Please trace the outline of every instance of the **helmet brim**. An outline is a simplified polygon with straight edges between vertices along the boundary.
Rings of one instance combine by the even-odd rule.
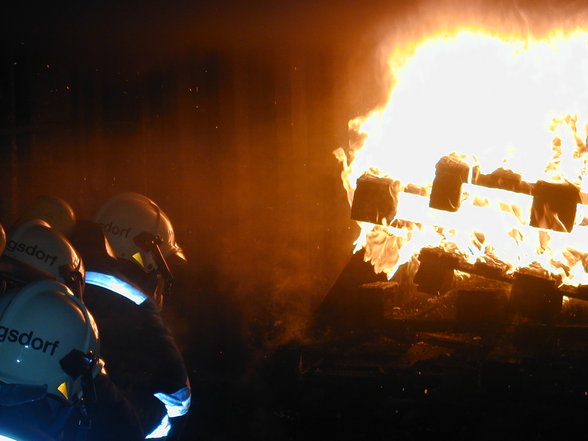
[[[179,265],[183,265],[187,264],[187,259],[182,249],[178,247],[176,247],[166,256],[166,260],[170,265],[174,266]]]

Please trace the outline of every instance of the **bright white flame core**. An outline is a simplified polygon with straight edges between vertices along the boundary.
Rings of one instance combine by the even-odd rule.
[[[586,140],[588,116],[588,31],[554,32],[541,39],[529,38],[522,40],[506,35],[496,36],[479,29],[437,34],[415,46],[395,49],[389,61],[393,84],[386,106],[365,117],[350,121],[350,129],[361,135],[362,145],[352,146],[348,156],[353,159],[342,175],[351,200],[357,178],[369,169],[402,182],[430,188],[435,174],[435,165],[440,158],[454,152],[464,156],[470,165],[478,165],[485,174],[501,167],[515,171],[526,181],[570,182],[586,190]],[[473,198],[483,190],[476,188],[457,213],[433,213],[445,219],[431,219],[432,212],[417,203],[399,202],[399,212],[404,212],[406,219],[420,222],[423,227],[401,231],[364,224],[356,245],[365,248],[377,271],[385,271],[390,278],[398,267],[424,246],[441,244],[452,249],[458,249],[472,261],[490,255],[517,268],[536,262],[553,273],[558,273],[569,283],[585,283],[588,279],[581,263],[588,249],[588,227],[577,227],[570,233],[542,232],[529,226],[531,197],[507,192],[487,198],[498,209],[489,215],[488,208],[473,207]],[[480,244],[474,234],[483,232],[484,242]],[[437,227],[444,225],[445,229],[440,233]],[[338,159],[345,159],[339,150]]]

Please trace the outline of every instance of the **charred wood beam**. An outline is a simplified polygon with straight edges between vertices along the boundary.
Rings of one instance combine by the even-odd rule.
[[[459,265],[459,258],[443,251],[437,248],[423,248],[419,255],[419,268],[414,277],[413,281],[418,286],[420,291],[433,295],[447,292],[452,286],[454,275],[454,271]]]
[[[502,289],[470,289],[466,290],[458,290],[456,300],[456,322],[466,324],[498,324],[507,322],[508,312],[508,294]]]
[[[418,259],[420,263],[413,280],[421,291],[432,294],[447,292],[452,286],[455,269],[470,274],[480,276],[494,280],[512,283],[514,277],[507,273],[508,267],[479,261],[474,264],[467,262],[459,256],[448,252],[440,248],[435,248],[430,247],[421,249]]]
[[[371,284],[388,282],[384,273],[376,274],[371,263],[365,260],[364,251],[362,250],[353,255],[315,312],[310,328],[311,333],[319,335],[330,329],[338,332],[350,329],[372,327],[375,321],[381,321],[384,315],[382,303],[382,292],[370,288]],[[369,286],[365,291],[357,288],[363,285]]]
[[[566,293],[565,295],[576,299],[588,301],[588,285],[579,285],[574,291],[571,295]]]
[[[545,322],[553,321],[561,310],[563,296],[588,301],[588,285],[581,285],[577,287],[567,286],[559,286],[559,281],[555,279],[522,269],[512,274],[507,273],[508,267],[478,262],[472,264],[439,248],[423,248],[419,255],[420,266],[413,279],[421,291],[432,294],[438,294],[448,291],[452,285],[455,270],[511,284],[510,301],[510,306],[513,310],[533,319]]]
[[[398,195],[400,187],[400,183],[392,179],[376,177],[368,174],[364,174],[358,179],[356,188],[354,194],[351,212],[352,219],[376,224],[380,224],[385,221],[390,222],[396,217],[398,202]]]
[[[474,167],[472,174],[472,184],[489,188],[501,189],[523,194],[532,195],[533,188],[533,184],[528,182],[522,181],[522,176],[510,170],[502,169],[498,169],[489,174],[481,174],[479,168],[480,167]]]
[[[576,214],[577,204],[580,203],[580,190],[575,186],[568,183],[550,183],[543,181],[538,181],[533,188],[533,203],[532,207],[530,225],[534,227],[550,229],[555,231],[568,232],[572,231]]]
[[[515,274],[511,290],[511,305],[513,309],[527,317],[543,322],[553,322],[561,310],[563,297],[563,293],[558,289],[557,284],[554,280],[547,279],[534,275],[520,272]]]
[[[530,183],[523,181],[521,176],[509,170],[500,169],[488,175],[480,174],[478,169],[474,169],[471,180],[473,185],[506,190],[531,196],[532,202],[530,225],[536,228],[543,228],[561,232],[571,232],[573,228],[578,204],[587,204],[588,195],[581,193],[578,187],[569,183],[552,183],[541,181]],[[402,186],[399,181],[384,177],[377,177],[366,173],[358,179],[351,210],[351,219],[379,224],[385,220],[389,225],[399,213],[399,195]],[[436,166],[436,173],[429,198],[429,208],[452,212],[459,211],[462,194],[462,185],[468,181],[469,166],[453,157],[448,156],[441,159]],[[427,193],[423,188],[410,184],[401,191],[426,197]],[[412,219],[403,219],[409,221],[419,221]]]
[[[433,182],[429,204],[430,207],[446,211],[455,212],[459,209],[461,200],[462,188],[462,184],[468,182],[469,168],[467,164],[452,156],[444,156],[437,164],[435,178]]]

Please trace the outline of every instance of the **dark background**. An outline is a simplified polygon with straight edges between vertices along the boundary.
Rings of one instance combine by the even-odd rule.
[[[148,1],[55,3],[27,2],[2,6],[0,85],[0,221],[6,228],[33,198],[43,193],[62,197],[72,205],[79,218],[88,218],[111,195],[130,190],[151,196],[172,218],[178,240],[190,262],[180,278],[175,296],[167,300],[165,315],[184,353],[191,374],[194,400],[185,439],[280,439],[294,436],[274,410],[272,391],[262,370],[263,361],[279,346],[302,337],[307,321],[351,254],[356,227],[349,217],[349,209],[333,150],[348,145],[347,121],[371,109],[384,95],[385,83],[378,44],[387,22],[404,8],[393,2],[276,2],[248,1],[162,2]]]
[[[57,3],[26,2],[1,7],[0,108],[0,222],[8,227],[28,202],[41,193],[61,196],[73,206],[79,218],[88,218],[108,197],[123,191],[135,191],[151,197],[171,216],[179,242],[190,262],[179,278],[177,293],[166,302],[165,315],[186,357],[193,385],[193,405],[185,439],[374,439],[373,421],[368,418],[354,426],[342,425],[339,409],[321,409],[328,421],[317,435],[312,426],[321,422],[276,405],[275,379],[295,369],[296,357],[286,358],[280,374],[267,360],[293,341],[304,343],[307,321],[349,259],[356,233],[340,178],[341,168],[331,152],[349,144],[348,121],[371,110],[385,99],[387,87],[381,44],[390,35],[431,15],[431,7],[421,3],[392,1],[199,1],[172,2],[142,1]],[[506,2],[492,2],[501,13]]]

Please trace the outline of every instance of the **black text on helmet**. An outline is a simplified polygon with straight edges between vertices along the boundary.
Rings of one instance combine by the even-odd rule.
[[[22,242],[17,242],[11,239],[6,245],[6,249],[10,252],[24,253],[46,263],[50,266],[54,265],[54,264],[58,256],[47,253],[38,247],[38,245],[28,245]]]
[[[15,329],[11,329],[7,327],[0,325],[0,343],[7,341],[11,343],[16,343],[26,347],[30,347],[35,350],[40,350],[45,354],[50,347],[50,355],[53,356],[56,349],[59,345],[58,339],[52,342],[38,337],[34,337],[34,331],[30,331],[25,333]]]
[[[131,229],[130,227],[124,228],[121,227],[117,225],[113,225],[111,221],[105,224],[103,223],[99,224],[102,226],[103,230],[105,233],[109,233],[116,236],[119,236],[127,238],[129,235]]]

